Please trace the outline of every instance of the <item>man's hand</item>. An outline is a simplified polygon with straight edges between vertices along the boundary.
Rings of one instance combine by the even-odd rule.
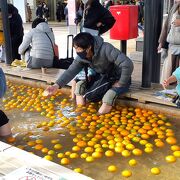
[[[175,27],[179,27],[180,25],[180,19],[175,19],[172,23]]]
[[[59,86],[58,84],[54,84],[54,85],[47,87],[45,91],[43,93],[44,96],[47,96],[54,95],[60,87]]]
[[[162,45],[162,43],[159,43],[159,45],[157,49],[158,53],[161,53]]]

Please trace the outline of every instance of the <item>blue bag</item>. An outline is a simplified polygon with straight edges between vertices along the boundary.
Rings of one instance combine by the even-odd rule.
[[[6,91],[7,87],[6,86],[6,82],[5,75],[2,69],[0,67],[0,98],[3,97]]]

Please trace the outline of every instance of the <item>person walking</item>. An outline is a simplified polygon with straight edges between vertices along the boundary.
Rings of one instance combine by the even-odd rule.
[[[76,58],[70,66],[56,81],[54,85],[50,86],[45,90],[45,94],[50,95],[55,94],[58,89],[63,87],[75,77],[83,68],[88,67],[92,68],[95,72],[99,74],[99,77],[95,75],[93,82],[89,82],[79,81],[77,84],[75,93],[76,97],[76,101],[77,105],[85,105],[87,98],[87,90],[92,87],[92,83],[93,84],[99,80],[95,78],[104,77],[108,77],[105,84],[113,83],[108,87],[106,92],[104,86],[99,93],[102,95],[102,105],[98,111],[99,114],[104,114],[110,112],[114,104],[115,100],[119,95],[128,91],[131,81],[131,76],[133,69],[133,64],[131,60],[127,56],[107,42],[104,42],[102,37],[98,36],[93,36],[88,33],[82,32],[75,36],[73,40],[73,45],[75,49],[77,54]],[[93,94],[97,98],[101,98],[98,94]]]

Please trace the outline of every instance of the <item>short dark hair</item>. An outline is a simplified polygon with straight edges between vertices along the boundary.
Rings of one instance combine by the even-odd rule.
[[[39,17],[35,19],[32,23],[32,28],[36,28],[36,26],[40,23],[45,22],[45,19],[41,18],[39,18]]]
[[[74,37],[73,42],[73,46],[75,46],[85,49],[89,48],[91,46],[93,49],[94,45],[94,38],[90,33],[82,32],[78,34]]]

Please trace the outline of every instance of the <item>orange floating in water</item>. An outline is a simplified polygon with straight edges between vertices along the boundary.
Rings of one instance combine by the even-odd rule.
[[[13,137],[8,137],[7,140],[8,143],[13,143],[17,140]]]
[[[177,141],[175,137],[168,137],[167,139],[166,137],[166,142],[171,145],[173,145],[177,143]]]
[[[42,144],[38,144],[33,147],[37,150],[41,150],[43,147],[43,145]]]
[[[62,158],[60,162],[62,165],[66,165],[70,163],[70,160],[67,158]]]

